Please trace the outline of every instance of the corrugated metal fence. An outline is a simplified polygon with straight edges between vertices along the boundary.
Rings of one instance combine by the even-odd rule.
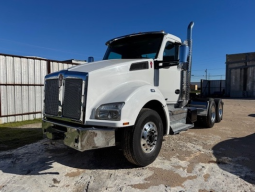
[[[29,120],[42,117],[44,82],[44,78],[46,74],[54,72],[65,69],[78,64],[43,59],[30,57],[25,57],[12,55],[0,54],[0,124],[2,123],[20,121]]]

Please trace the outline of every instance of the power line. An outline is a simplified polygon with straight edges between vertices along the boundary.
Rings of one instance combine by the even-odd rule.
[[[191,75],[194,76],[199,77],[204,76],[206,75]],[[212,76],[226,76],[224,75],[209,75]]]
[[[209,70],[214,70],[223,69],[227,69],[225,68],[215,68],[213,69],[206,69]],[[191,70],[194,71],[205,71],[203,70]]]

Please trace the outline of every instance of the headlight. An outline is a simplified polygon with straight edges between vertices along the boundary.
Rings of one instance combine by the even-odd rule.
[[[98,107],[96,111],[96,119],[107,120],[113,120],[117,121],[121,119],[121,110],[125,103],[123,102],[119,103],[116,103],[104,104]]]

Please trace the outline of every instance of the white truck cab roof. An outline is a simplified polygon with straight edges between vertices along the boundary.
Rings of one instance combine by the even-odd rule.
[[[135,33],[127,35],[114,38],[106,42],[106,44],[107,46],[113,42],[115,41],[129,37],[136,36],[144,35],[155,34],[161,34],[167,38],[173,39],[172,40],[172,41],[177,43],[181,43],[181,39],[178,37],[174,35],[167,33],[164,31],[153,31],[149,32],[145,32]]]

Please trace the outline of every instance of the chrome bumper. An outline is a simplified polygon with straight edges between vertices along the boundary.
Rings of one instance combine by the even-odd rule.
[[[66,145],[77,150],[82,151],[106,147],[115,146],[115,129],[98,129],[93,127],[89,128],[76,127],[72,126],[67,126],[61,123],[57,123],[43,120],[42,126],[43,132],[43,133],[47,138],[52,139],[62,139],[65,145]],[[62,130],[54,128],[54,125],[60,126],[64,128],[66,130]]]

